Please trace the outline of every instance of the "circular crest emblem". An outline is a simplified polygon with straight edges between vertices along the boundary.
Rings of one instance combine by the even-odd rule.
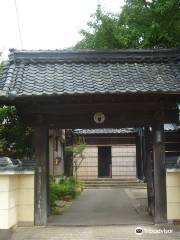
[[[94,114],[94,121],[98,124],[102,124],[105,120],[105,116],[102,112],[98,112]]]
[[[143,228],[141,227],[136,227],[135,231],[136,235],[143,235]]]

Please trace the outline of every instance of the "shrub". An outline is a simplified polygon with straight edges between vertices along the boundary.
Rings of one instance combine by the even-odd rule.
[[[78,182],[73,178],[65,179],[61,179],[59,183],[56,183],[54,178],[52,177],[50,177],[50,205],[51,209],[52,209],[56,207],[56,202],[57,200],[61,200],[74,199],[80,192],[78,188],[82,188],[81,184]]]
[[[56,206],[56,202],[59,198],[58,196],[60,189],[59,191],[60,186],[57,184],[53,182],[52,183],[51,181],[49,190],[50,192],[49,196],[50,200],[50,204],[51,208],[55,207]]]

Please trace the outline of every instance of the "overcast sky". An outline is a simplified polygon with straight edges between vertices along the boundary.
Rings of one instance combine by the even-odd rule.
[[[85,28],[87,21],[90,19],[90,15],[95,12],[97,4],[101,3],[103,9],[113,12],[118,12],[124,3],[124,0],[53,0],[16,0],[22,40],[23,46],[21,43],[18,28],[16,13],[15,0],[0,0],[0,51],[10,49],[8,48],[25,49],[62,49],[73,46],[81,37],[79,33],[80,29]]]

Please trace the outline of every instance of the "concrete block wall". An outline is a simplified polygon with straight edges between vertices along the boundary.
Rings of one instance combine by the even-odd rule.
[[[34,224],[34,173],[23,174],[11,173],[0,173],[0,229],[8,229],[14,226],[15,225],[30,225]]]

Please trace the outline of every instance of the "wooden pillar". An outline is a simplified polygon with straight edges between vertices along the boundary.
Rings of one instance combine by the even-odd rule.
[[[72,176],[73,176],[73,154],[69,152],[66,152],[65,150],[65,162],[64,160],[65,168],[65,174],[67,177]],[[71,130],[66,130],[66,146],[72,146],[73,144],[73,135]]]
[[[143,180],[143,167],[142,152],[142,142],[141,129],[139,129],[136,137],[136,162],[137,174],[137,178]]]
[[[157,223],[166,223],[167,221],[167,211],[166,190],[166,177],[165,160],[165,156],[164,135],[164,126],[161,122],[156,122],[153,126],[153,150],[154,170],[154,189],[155,193],[154,200],[155,207],[154,218],[154,222]]]
[[[47,221],[48,211],[48,131],[47,127],[43,126],[38,126],[34,128],[34,141],[36,166],[35,177],[35,225],[46,225]]]
[[[151,135],[149,127],[146,126],[144,130],[144,138],[145,150],[146,154],[145,155],[146,159],[146,163],[145,165],[146,169],[146,173],[147,189],[148,208],[148,211],[149,215],[154,216],[154,187],[153,170],[153,163],[151,153],[152,150]]]
[[[147,180],[147,146],[145,132],[145,128],[144,126],[141,130],[141,144],[142,160],[142,164],[141,162],[142,168],[142,176],[144,180]]]

